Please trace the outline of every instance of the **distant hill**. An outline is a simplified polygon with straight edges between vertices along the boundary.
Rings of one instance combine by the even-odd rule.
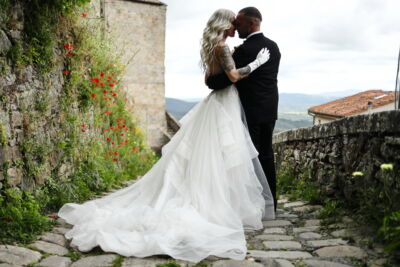
[[[279,111],[278,120],[275,127],[275,132],[279,132],[297,128],[312,126],[312,117],[307,112],[309,107],[322,104],[338,98],[333,96],[326,96],[302,94],[282,93],[279,96]],[[198,101],[189,101],[172,98],[166,98],[166,109],[178,120],[182,118]]]
[[[190,102],[183,100],[172,98],[166,98],[166,107],[167,111],[171,113],[176,119],[180,120],[194,105],[198,103],[199,102]]]

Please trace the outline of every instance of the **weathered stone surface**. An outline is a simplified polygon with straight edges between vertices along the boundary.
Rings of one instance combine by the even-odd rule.
[[[303,260],[302,263],[308,267],[352,267],[349,265],[347,265],[335,262],[328,261],[322,260]]]
[[[298,201],[294,202],[289,202],[284,204],[284,208],[289,208],[294,207],[305,206],[303,205],[307,204],[301,201]]]
[[[264,241],[263,243],[266,248],[269,249],[301,249],[301,247],[302,247],[300,243],[295,241]]]
[[[219,260],[221,261],[217,261],[212,264],[213,267],[263,267],[264,265],[253,261],[245,260],[240,261],[234,260]]]
[[[322,209],[323,207],[319,205],[304,205],[306,206],[295,207],[292,209],[293,211],[302,212],[310,212],[308,211]]]
[[[72,262],[72,260],[71,259],[67,257],[53,256],[49,256],[41,261],[39,264],[40,267],[69,267]]]
[[[334,246],[330,247],[327,247],[321,248],[315,251],[314,251],[318,256],[323,257],[352,257],[361,259],[362,258],[366,257],[367,255],[364,250],[354,246]]]
[[[46,253],[53,254],[61,256],[67,255],[68,251],[66,248],[56,244],[50,243],[43,241],[37,241],[30,245],[33,247],[37,249]]]
[[[80,259],[72,264],[71,267],[99,267],[110,266],[115,259],[116,259],[117,255],[111,254],[104,254],[106,255],[92,256],[91,256]]]
[[[0,262],[2,262],[14,265],[27,265],[31,263],[37,262],[41,257],[41,255],[39,252],[35,251],[25,248],[9,245],[5,246],[6,245],[0,245]]]
[[[328,239],[326,240],[312,240],[306,241],[306,243],[308,246],[315,247],[332,246],[344,245],[348,243],[349,242],[342,239]]]
[[[0,263],[0,267],[22,267],[22,265],[14,265],[6,263]]]
[[[264,228],[265,227],[279,227],[291,225],[293,224],[289,221],[285,220],[273,220],[269,221],[263,221]]]
[[[60,227],[68,229],[68,228],[72,228],[72,225],[68,224],[65,220],[59,217],[58,219],[57,217],[57,223],[58,223]]]
[[[320,220],[316,219],[311,219],[313,220],[306,220],[304,227],[315,226],[320,226]]]
[[[54,232],[60,234],[65,235],[68,231],[72,230],[70,228],[56,227],[53,229]]]
[[[263,259],[261,258],[267,259],[271,258],[292,259],[311,258],[312,256],[310,253],[302,251],[268,251],[252,250],[248,250],[249,256],[255,257],[253,258],[258,258]]]
[[[14,186],[20,184],[22,180],[22,171],[20,169],[14,168],[9,168],[7,171],[8,178],[9,184]]]
[[[122,267],[156,267],[157,264],[162,264],[172,260],[156,258],[150,257],[152,258],[139,259],[141,258],[125,258],[121,266]],[[178,260],[174,260],[174,261],[182,266],[186,266],[190,267],[194,265],[196,265],[195,264],[184,261]],[[70,266],[73,267],[75,266]]]
[[[298,235],[299,238],[305,240],[318,239],[322,237],[320,234],[313,232],[303,232]]]
[[[282,259],[276,259],[274,260],[275,262],[275,266],[278,267],[295,267],[295,265],[293,265],[290,261]]]
[[[57,244],[61,246],[66,246],[67,242],[66,238],[63,235],[59,234],[58,234],[47,232],[40,236],[39,239],[52,243]]]
[[[4,31],[3,32],[0,28],[0,54],[4,54],[10,49],[11,45],[12,45],[10,40],[8,38]]]
[[[267,234],[269,235],[261,235],[255,236],[255,238],[263,240],[278,241],[288,241],[293,239],[293,236],[285,235]]]
[[[331,235],[335,237],[351,237],[357,235],[357,232],[353,230],[347,229],[342,229],[338,230],[331,232]]]
[[[284,213],[283,214],[279,214],[275,217],[277,218],[292,219],[298,218],[298,215],[294,214]]]
[[[280,198],[282,199],[278,199],[277,202],[279,204],[284,204],[288,202],[289,200],[286,198]]]
[[[286,234],[286,230],[283,228],[267,228],[265,229],[264,229],[263,233],[266,234]]]
[[[305,227],[293,228],[293,231],[295,234],[305,232],[310,232],[319,230],[319,227],[317,226],[308,226],[310,227]]]

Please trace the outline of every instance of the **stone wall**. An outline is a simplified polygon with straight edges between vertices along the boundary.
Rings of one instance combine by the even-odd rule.
[[[13,2],[6,8],[10,10],[5,15],[5,10],[0,9],[0,188],[16,186],[23,189],[31,189],[51,178],[58,182],[68,177],[79,163],[85,162],[87,154],[91,147],[100,151],[108,145],[104,140],[112,135],[102,129],[117,123],[104,116],[104,112],[101,108],[99,94],[94,98],[89,75],[90,68],[101,66],[89,60],[94,60],[93,48],[79,53],[76,60],[72,61],[76,56],[67,55],[65,43],[73,43],[76,47],[83,44],[83,40],[73,39],[81,34],[81,29],[75,29],[71,24],[78,18],[83,26],[88,20],[93,21],[91,14],[84,18],[74,13],[67,19],[67,15],[58,16],[56,29],[52,28],[54,43],[50,43],[46,49],[52,52],[49,71],[43,71],[30,60],[21,59],[17,62],[11,53],[17,49],[25,49],[18,54],[20,58],[26,56],[26,50],[31,48],[24,37],[26,27],[25,16],[29,11],[27,1],[20,0]],[[130,140],[143,151],[143,163],[148,149],[142,144],[141,135],[135,133]],[[118,103],[117,97],[123,98],[123,94],[118,94],[115,99],[114,111],[117,116],[125,112]],[[118,68],[111,67],[106,69],[103,64],[101,70],[112,72]],[[124,166],[116,164],[114,170],[119,172]],[[142,159],[137,160],[138,170],[142,167]],[[133,130],[136,125],[129,121],[127,125]],[[99,142],[99,146],[91,146],[94,142]],[[119,91],[119,84],[112,88]],[[116,60],[110,56],[110,60],[113,64]],[[87,68],[81,71],[80,66]],[[107,56],[107,51],[101,54]]]
[[[140,1],[105,0],[105,7],[106,26],[108,34],[115,40],[115,45],[123,54],[122,63],[126,64],[126,72],[123,78],[126,88],[128,103],[128,107],[137,117],[141,127],[146,133],[147,141],[152,148],[159,149],[167,140],[165,134],[167,126],[165,111],[165,82],[164,78],[165,70],[164,64],[165,54],[165,35],[166,13],[166,4]]]
[[[380,171],[380,165],[384,163],[393,163],[395,171],[400,168],[400,111],[388,111],[366,115],[354,116],[317,126],[288,131],[274,135],[273,144],[278,172],[289,166],[294,168],[297,173],[305,170],[309,171],[310,179],[317,181],[326,194],[337,194],[344,195],[346,199],[350,199],[354,190],[354,178],[351,174],[355,171],[361,171],[365,173],[364,179],[379,179]]]

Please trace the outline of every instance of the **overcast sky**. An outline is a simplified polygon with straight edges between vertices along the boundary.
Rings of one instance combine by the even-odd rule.
[[[279,92],[317,94],[354,89],[361,90],[375,89],[394,90],[400,39],[400,0],[337,0],[333,1],[323,0],[246,0],[161,0],[167,5],[166,52],[166,96],[183,99],[202,98],[208,94],[209,90],[204,84],[204,77],[199,66],[200,39],[207,20],[216,9],[223,8],[231,9],[235,12],[246,6],[255,6],[261,11],[263,18],[261,29],[267,37],[277,42],[282,55],[278,80]],[[228,41],[231,47],[241,44],[243,40],[236,37]]]

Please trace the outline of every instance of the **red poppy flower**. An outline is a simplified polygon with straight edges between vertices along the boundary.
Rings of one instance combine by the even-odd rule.
[[[106,85],[103,83],[98,84],[103,87]]]
[[[63,74],[66,75],[70,73],[68,71],[64,71]]]
[[[110,87],[114,87],[114,84],[112,83],[109,84]]]
[[[86,13],[82,13],[82,17],[87,17],[87,14]]]
[[[113,158],[113,161],[116,162],[117,162],[117,158]]]
[[[83,129],[84,128],[87,126],[84,124],[81,125]]]
[[[116,143],[113,142],[110,144],[114,145]]]
[[[65,55],[68,57],[73,56],[69,53]]]
[[[99,78],[91,78],[91,81],[98,83],[100,82]]]
[[[133,152],[137,152],[138,151],[137,147],[133,147],[132,150]]]
[[[124,136],[124,133],[119,134],[122,136]]]
[[[102,131],[106,132],[110,129],[105,129]]]
[[[108,80],[111,80],[113,78],[110,76],[108,76]]]
[[[115,129],[113,128],[115,127],[110,127],[111,130]]]
[[[125,101],[128,101],[127,97],[126,99],[125,97]]]
[[[114,155],[118,155],[118,153],[116,152],[114,152]]]
[[[96,95],[93,93],[91,95],[92,98],[95,98]]]
[[[106,76],[105,75],[105,74],[101,72],[100,75],[102,77]]]
[[[113,93],[112,96],[114,96],[114,97],[118,95],[115,93]]]
[[[112,155],[112,152],[107,153],[110,155]]]
[[[108,141],[110,141],[110,138],[108,137],[105,139]]]
[[[86,132],[85,129],[80,130],[83,132]]]
[[[49,217],[49,218],[56,219],[58,218],[58,216],[52,215],[50,216]]]

